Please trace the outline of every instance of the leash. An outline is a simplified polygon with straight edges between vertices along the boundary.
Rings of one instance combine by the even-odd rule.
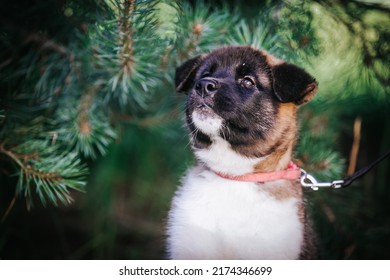
[[[301,169],[301,173],[300,182],[303,187],[308,187],[313,190],[317,190],[320,188],[332,188],[336,189],[341,188],[345,188],[351,185],[351,183],[360,178],[370,171],[373,168],[390,155],[390,150],[389,150],[379,158],[366,167],[362,168],[350,176],[348,176],[341,180],[337,180],[329,182],[318,182],[312,175],[308,173],[303,169]]]

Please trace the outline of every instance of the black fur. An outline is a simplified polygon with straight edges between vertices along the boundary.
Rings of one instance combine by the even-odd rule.
[[[294,65],[286,63],[272,67],[273,83],[274,91],[279,101],[284,102],[294,102],[297,104],[301,104],[306,102],[305,97],[317,88],[317,83],[313,77],[312,77],[302,69]]]
[[[196,70],[201,62],[203,57],[204,56],[200,55],[198,56],[190,59],[176,69],[175,76],[175,80],[176,90],[179,92],[187,92],[192,86],[193,85],[196,72]]]

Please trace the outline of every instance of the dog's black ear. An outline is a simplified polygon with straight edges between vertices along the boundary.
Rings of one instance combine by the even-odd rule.
[[[286,63],[275,65],[271,68],[273,77],[273,85],[275,94],[279,100],[281,102],[285,103],[289,102],[293,102],[298,105],[308,102],[315,94],[318,88],[318,84],[315,79],[304,70],[294,65]]]
[[[193,85],[196,72],[200,64],[203,60],[205,56],[206,55],[199,55],[195,57],[188,60],[176,69],[175,76],[175,83],[177,92],[187,92],[192,86]]]

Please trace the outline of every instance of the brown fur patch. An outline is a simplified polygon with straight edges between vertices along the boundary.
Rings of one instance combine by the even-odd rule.
[[[267,74],[262,72],[258,76],[258,78],[260,82],[264,87],[269,87],[267,88],[271,87],[271,82]]]
[[[302,198],[302,187],[298,184],[294,182],[285,180],[279,180],[281,181],[276,181],[271,183],[261,184],[260,185],[259,190],[265,192],[269,194],[273,197],[278,200],[285,200],[290,198],[293,197],[300,199]],[[301,220],[301,213],[300,215],[299,214]]]
[[[255,171],[260,172],[265,172],[285,169],[290,161],[292,148],[295,143],[297,130],[296,119],[296,114],[297,106],[291,103],[287,103],[283,104],[280,104],[278,113],[275,120],[275,125],[271,135],[265,140],[259,140],[256,144],[257,147],[252,148],[262,150],[268,156],[259,162],[255,167]]]

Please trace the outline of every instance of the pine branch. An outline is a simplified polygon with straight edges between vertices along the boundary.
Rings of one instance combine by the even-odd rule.
[[[87,169],[81,162],[81,158],[88,157],[95,159],[100,155],[104,155],[112,141],[117,137],[108,117],[110,103],[113,111],[129,106],[134,115],[142,108],[146,108],[146,96],[151,88],[157,85],[159,74],[155,66],[162,52],[166,50],[166,44],[159,44],[161,38],[154,33],[156,22],[153,14],[156,1],[135,1],[114,0],[108,2],[108,13],[93,26],[85,29],[65,43],[50,38],[46,32],[28,31],[24,32],[15,24],[15,29],[25,34],[19,48],[25,48],[23,53],[16,53],[13,59],[2,62],[2,81],[8,90],[2,100],[0,110],[0,143],[3,143],[1,154],[13,162],[19,175],[17,191],[25,196],[29,207],[31,207],[33,194],[37,193],[43,204],[50,202],[55,204],[59,201],[69,203],[71,199],[68,189],[81,189],[85,182],[85,176],[74,175],[78,167],[83,174]],[[69,151],[65,156],[60,150]]]
[[[88,158],[96,159],[101,155],[105,155],[110,145],[116,137],[116,133],[103,109],[95,103],[96,95],[101,87],[102,86],[96,86],[88,89],[81,99],[79,106],[75,105],[72,109],[72,106],[63,109],[56,113],[56,117],[52,121],[50,133],[56,137],[56,142],[73,150]],[[71,105],[74,102],[68,101]]]
[[[127,0],[119,7],[121,15],[120,16],[121,20],[119,22],[119,26],[120,32],[118,45],[120,46],[120,50],[118,56],[122,62],[121,71],[121,75],[127,77],[132,75],[135,61],[133,55],[134,52],[133,47],[133,28],[130,20],[133,16],[134,10],[134,0]]]
[[[46,147],[46,143],[35,141],[23,144],[12,149],[6,149],[3,143],[0,146],[0,153],[4,154],[18,166],[18,181],[16,189],[18,195],[24,195],[26,199],[28,210],[33,206],[32,192],[37,193],[41,201],[45,206],[48,200],[55,205],[58,205],[58,201],[66,205],[72,202],[70,194],[70,188],[79,191],[84,191],[85,179],[87,172],[86,166],[82,164],[75,153],[58,153],[57,147],[52,146]]]
[[[259,49],[263,49],[267,51],[276,55],[280,50],[280,46],[278,43],[279,36],[276,34],[272,36],[268,26],[264,22],[266,21],[258,20],[253,22],[249,22],[246,20],[240,20],[240,22],[234,26],[233,32],[228,36],[227,40],[229,44],[234,45],[249,45]]]
[[[187,2],[182,3],[181,11],[178,25],[176,47],[177,53],[173,54],[177,57],[176,59],[179,63],[191,57],[203,52],[208,52],[214,48],[227,43],[226,38],[230,33],[230,28],[235,26],[239,19],[238,13],[231,13],[226,6],[213,10],[212,10],[211,5],[206,4],[205,1],[199,0],[193,5],[191,5]]]
[[[154,31],[158,23],[153,13],[156,2],[136,0],[132,1],[118,0],[114,0],[109,2],[113,18],[100,22],[96,26],[89,34],[90,38],[94,45],[94,55],[96,58],[96,67],[101,70],[103,80],[108,80],[108,85],[101,90],[106,93],[106,101],[123,110],[128,109],[135,114],[146,109],[151,90],[159,83],[159,76],[161,74],[156,66],[156,62],[160,61],[162,54],[166,49],[166,43],[162,42],[160,37]]]

